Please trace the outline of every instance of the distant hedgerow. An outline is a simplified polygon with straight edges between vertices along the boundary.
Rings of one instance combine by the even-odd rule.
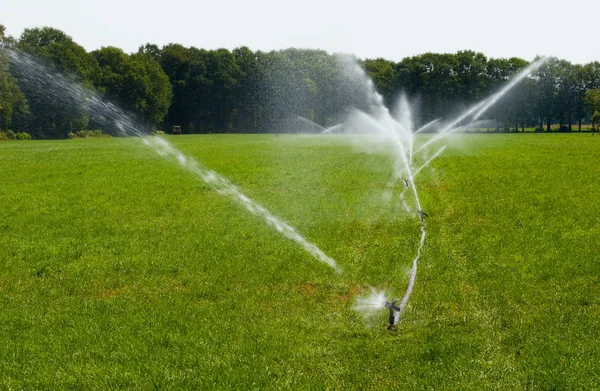
[[[30,134],[26,132],[20,132],[16,133],[16,139],[19,140],[31,140],[32,138]]]
[[[108,137],[112,137],[108,134],[104,134],[101,130],[87,130],[83,129],[75,133],[72,133],[72,132],[68,134],[69,138],[73,139],[74,138],[93,138]]]
[[[0,140],[31,140],[32,138],[30,134],[26,132],[19,132],[15,133],[15,132],[11,130],[6,130],[8,131],[0,131]]]

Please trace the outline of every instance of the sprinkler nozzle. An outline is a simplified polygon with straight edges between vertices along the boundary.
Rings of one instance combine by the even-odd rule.
[[[385,307],[389,309],[389,321],[388,330],[391,330],[395,328],[395,312],[399,312],[401,308],[396,305],[396,300],[393,300],[393,301],[385,303]]]
[[[424,217],[428,217],[428,213],[427,215],[423,210],[418,210],[419,217],[422,223],[424,223]]]
[[[410,187],[409,186],[409,183],[407,179],[403,178],[402,179],[404,182],[406,188]]]

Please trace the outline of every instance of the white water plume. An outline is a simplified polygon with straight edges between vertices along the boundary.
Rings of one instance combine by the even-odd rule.
[[[177,163],[184,169],[190,172],[220,194],[227,197],[241,205],[254,215],[260,217],[270,226],[287,238],[295,242],[317,259],[328,265],[337,272],[342,272],[340,268],[333,259],[328,256],[314,244],[308,241],[292,227],[271,213],[265,208],[242,193],[238,187],[214,171],[203,166],[192,157],[184,154],[164,139],[157,136],[148,136],[147,128],[119,106],[104,99],[93,91],[40,63],[37,59],[30,55],[10,49],[0,49],[7,51],[11,64],[18,74],[20,83],[25,83],[39,94],[50,100],[61,100],[66,105],[77,107],[88,113],[98,122],[112,128],[116,128],[121,136],[139,136],[144,143],[164,158]]]
[[[403,95],[399,101],[395,116],[391,115],[384,103],[382,96],[378,94],[372,82],[355,61],[349,66],[347,62],[341,62],[350,78],[358,78],[364,89],[369,110],[365,112],[357,109],[351,111],[343,128],[351,133],[367,133],[384,142],[387,147],[392,146],[396,159],[395,163],[396,177],[392,185],[400,178],[404,183],[404,188],[400,195],[400,199],[406,211],[419,219],[421,223],[420,230],[420,237],[416,255],[413,259],[408,284],[400,304],[395,310],[394,317],[394,323],[398,322],[414,290],[419,263],[426,236],[425,212],[421,208],[418,191],[414,178],[445,150],[445,146],[440,148],[417,169],[413,169],[413,160],[418,153],[424,151],[430,145],[449,134],[461,130],[480,125],[478,119],[483,114],[515,86],[543,64],[546,60],[542,58],[526,68],[513,78],[509,83],[496,93],[474,105],[446,124],[439,126],[440,120],[436,119],[416,130],[413,129],[412,111],[407,99]],[[381,309],[381,305],[366,305],[373,302],[385,305],[385,300],[373,292],[367,299],[363,298],[358,299],[355,308],[361,311],[374,307]],[[415,146],[415,134],[427,130],[432,129],[434,125],[438,125],[438,130],[436,134],[420,146]],[[407,191],[412,191],[414,206],[410,206],[405,196]],[[392,302],[390,311],[395,309]]]
[[[370,288],[371,292],[367,295],[358,297],[354,306],[355,310],[362,312],[368,315],[373,312],[378,311],[385,308],[386,298],[386,293],[382,291],[377,291],[373,288]]]
[[[324,130],[321,134],[329,134],[334,133],[340,130],[343,126],[343,124],[338,124],[333,126],[332,126]]]
[[[451,133],[459,131],[476,125],[479,118],[490,108],[496,103],[512,89],[527,77],[533,72],[541,67],[548,59],[547,57],[542,57],[525,68],[511,79],[504,87],[494,94],[483,100],[464,112],[448,124],[440,129],[437,134],[415,150],[415,154],[435,142]],[[462,122],[470,118],[468,123],[462,126],[457,126]]]
[[[475,121],[500,99],[510,90],[527,77],[533,72],[540,68],[543,64],[547,62],[549,58],[547,57],[541,57],[536,61],[528,66],[511,79],[505,86],[486,100],[484,105],[477,112],[473,118],[473,121]]]
[[[308,126],[310,131],[314,133],[321,133],[327,130],[324,127],[309,119],[301,116],[296,116],[295,119],[303,124]],[[304,129],[298,129],[301,130],[306,130]]]

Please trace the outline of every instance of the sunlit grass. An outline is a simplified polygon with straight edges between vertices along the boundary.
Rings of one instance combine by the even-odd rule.
[[[408,216],[388,186],[393,174],[391,157],[364,152],[345,137],[257,136],[187,136],[167,138],[183,151],[229,178],[249,196],[282,218],[338,262],[344,272],[340,276],[244,210],[133,139],[0,142],[0,388],[15,389],[140,389],[323,388],[346,389],[594,389],[600,387],[600,257],[598,253],[600,218],[598,163],[600,138],[583,135],[492,135],[458,136],[448,142],[448,149],[418,176],[421,201],[429,216],[427,237],[413,296],[397,332],[387,332],[385,311],[369,321],[352,309],[357,296],[373,287],[401,296],[418,239],[419,222]]]

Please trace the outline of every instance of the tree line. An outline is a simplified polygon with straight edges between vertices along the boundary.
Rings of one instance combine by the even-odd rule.
[[[159,47],[153,44],[143,45],[136,53],[128,54],[116,47],[106,47],[88,52],[62,31],[49,27],[26,29],[18,39],[5,36],[4,26],[0,25],[0,40],[3,47],[32,54],[56,71],[66,75],[140,117],[153,129],[170,130],[173,125],[180,125],[185,133],[252,133],[303,130],[289,121],[300,116],[326,127],[341,121],[349,107],[366,108],[365,88],[340,57],[320,50],[290,49],[269,52],[253,51],[247,48],[208,50],[174,44]],[[520,58],[487,58],[484,54],[468,50],[450,54],[427,53],[394,62],[381,58],[350,61],[362,67],[388,106],[393,106],[400,92],[417,106],[416,122],[423,124],[437,118],[450,116],[459,110],[469,107],[497,90],[513,76],[530,63]],[[560,131],[582,130],[582,124],[600,122],[600,61],[581,65],[551,57],[547,62],[486,113],[488,131],[524,131],[526,127],[542,131],[553,131],[553,124]],[[11,64],[5,51],[0,51],[0,131],[9,129],[29,133],[36,138],[65,138],[69,134],[94,127],[94,118],[84,111],[73,109],[67,100],[53,99],[19,79],[18,64]]]

